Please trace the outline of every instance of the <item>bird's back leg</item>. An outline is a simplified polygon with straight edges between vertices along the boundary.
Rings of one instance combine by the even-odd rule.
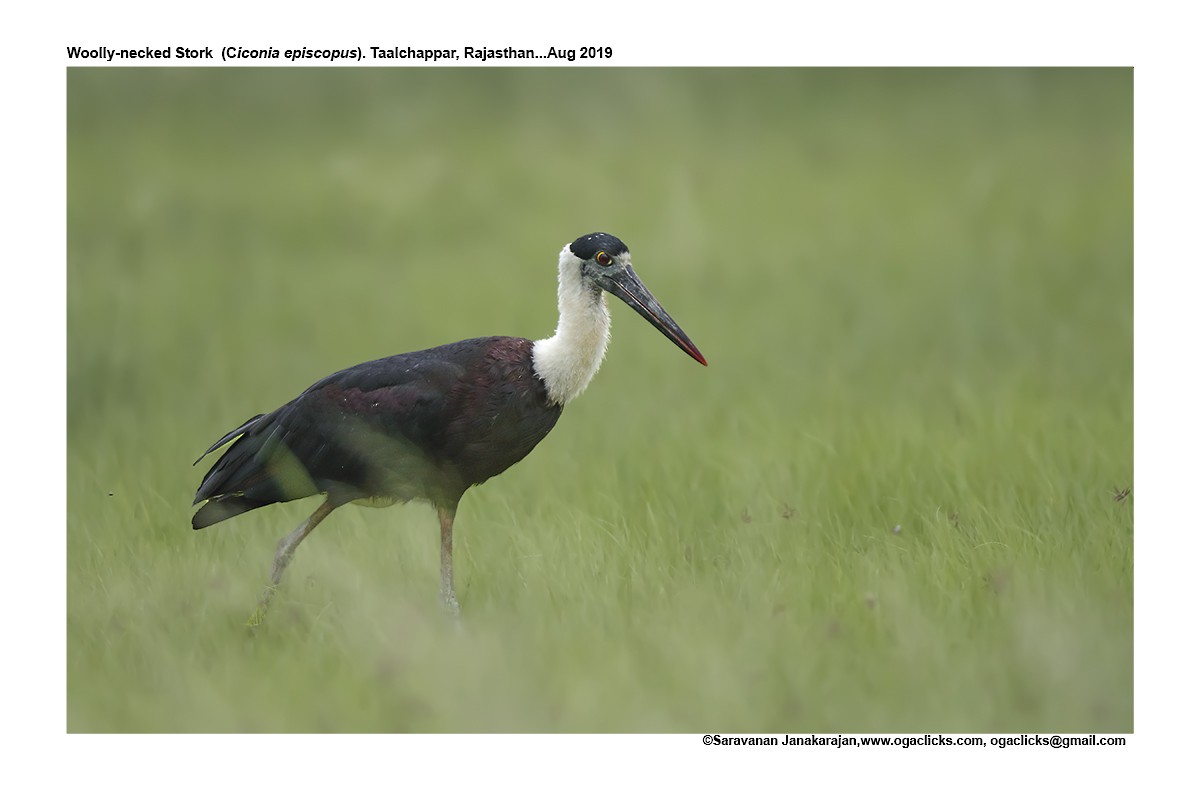
[[[441,599],[443,604],[452,615],[458,616],[460,608],[454,589],[453,570],[453,526],[456,509],[456,505],[448,508],[441,507],[437,508],[441,532]]]
[[[303,540],[336,506],[327,499],[316,511],[291,533],[279,541],[271,570],[270,583],[264,591],[256,609],[247,621],[247,626],[256,627],[265,619],[267,608],[277,589],[284,571],[293,558],[295,550]]]

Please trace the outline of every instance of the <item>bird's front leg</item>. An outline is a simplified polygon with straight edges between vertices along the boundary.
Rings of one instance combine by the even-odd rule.
[[[439,506],[438,511],[441,533],[441,599],[448,612],[456,617],[460,614],[460,606],[455,593],[453,575],[453,525],[455,514],[455,508],[446,509]]]

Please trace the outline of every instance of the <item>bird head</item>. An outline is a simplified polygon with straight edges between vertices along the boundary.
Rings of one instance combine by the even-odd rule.
[[[581,263],[581,276],[586,283],[613,294],[631,307],[686,353],[701,364],[707,366],[705,358],[682,329],[670,316],[633,271],[629,249],[621,240],[610,234],[599,232],[580,237],[569,245],[570,251]]]

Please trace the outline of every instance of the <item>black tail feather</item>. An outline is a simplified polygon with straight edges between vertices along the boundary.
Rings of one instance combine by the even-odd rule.
[[[223,436],[203,453],[193,464],[194,467],[206,456],[230,441],[244,433],[257,421],[263,417],[263,413],[254,416],[238,427]]]
[[[226,494],[244,494],[268,478],[265,467],[270,455],[270,444],[274,440],[272,423],[273,415],[257,415],[224,436],[208,449],[209,453],[229,442],[234,442],[213,464],[204,477],[193,501],[197,503]]]
[[[256,500],[238,495],[231,495],[210,500],[196,512],[192,519],[192,526],[195,531],[274,502],[273,500]]]

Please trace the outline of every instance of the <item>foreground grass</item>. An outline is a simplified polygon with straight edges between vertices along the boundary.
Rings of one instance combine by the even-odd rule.
[[[1132,483],[1131,80],[1127,72],[444,71],[107,71],[71,72],[69,91],[68,729],[75,731],[1132,730],[1132,497],[1113,497]],[[457,521],[461,626],[448,623],[437,608],[436,523],[429,508],[341,509],[299,551],[265,630],[249,637],[241,626],[263,582],[275,540],[312,509],[315,499],[264,510],[194,534],[187,505],[202,472],[189,464],[222,431],[291,397],[318,376],[364,359],[483,333],[543,336],[554,328],[553,256],[564,240],[605,228],[629,241],[641,275],[711,360],[700,370],[625,308],[616,308],[611,360],[546,441],[520,466],[468,494]],[[617,107],[621,124],[565,124]]]

